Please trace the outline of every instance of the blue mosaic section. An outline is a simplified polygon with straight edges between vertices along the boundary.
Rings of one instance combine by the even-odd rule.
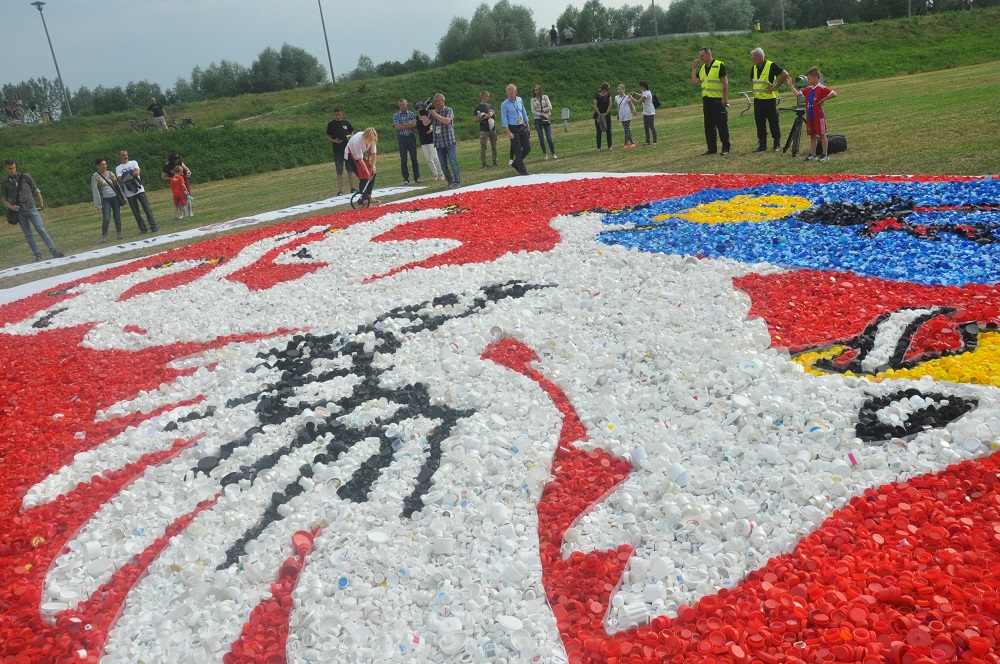
[[[601,241],[646,251],[715,258],[724,257],[748,263],[766,262],[784,267],[851,272],[859,275],[931,285],[993,284],[1000,282],[1000,182],[988,179],[969,182],[895,182],[841,181],[833,183],[800,183],[735,190],[708,189],[684,198],[662,200],[642,209],[607,215],[603,222],[613,225],[634,224],[637,228],[604,232],[598,236]],[[705,224],[679,219],[652,221],[657,216],[684,212],[700,205],[729,200],[737,196],[798,196],[814,202],[812,208],[777,221]]]

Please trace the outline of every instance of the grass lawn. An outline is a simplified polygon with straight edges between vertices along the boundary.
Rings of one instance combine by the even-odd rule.
[[[801,174],[824,173],[877,174],[1000,174],[1000,140],[994,128],[1000,124],[1000,98],[996,93],[1000,62],[990,63],[901,77],[834,86],[840,96],[826,107],[830,132],[848,136],[849,152],[833,156],[828,164],[805,163],[786,154],[751,154],[757,140],[751,111],[740,117],[743,104],[733,98],[730,121],[733,151],[728,157],[698,157],[705,148],[700,105],[662,109],[657,114],[659,146],[621,150],[623,133],[617,121],[613,129],[615,150],[596,152],[594,128],[590,118],[570,123],[569,132],[554,124],[553,135],[559,160],[543,160],[536,136],[532,134],[532,152],[527,161],[529,172],[665,172]],[[168,190],[153,192],[150,199],[162,230],[175,230],[194,227],[326,198],[337,192],[332,163],[222,181],[194,185],[196,218],[175,223]],[[69,255],[99,247],[100,212],[87,203],[44,210],[43,219],[58,248]],[[503,134],[498,142],[501,167],[481,169],[478,141],[460,141],[459,154],[463,185],[516,176],[507,163],[508,142]],[[26,263],[32,258],[19,228],[8,226],[0,238],[0,269]],[[402,183],[395,150],[381,154],[379,184],[385,186]],[[0,280],[0,289],[87,266],[80,264]],[[139,233],[128,209],[122,210],[126,238],[133,238]],[[159,248],[106,258],[105,263],[164,250]],[[789,132],[794,115],[781,112],[782,129]],[[641,118],[633,123],[636,142],[643,143]],[[428,181],[427,192],[442,189],[441,184]],[[157,174],[159,163],[145,167]],[[422,171],[429,175],[421,156]],[[745,89],[734,82],[733,90]],[[38,182],[44,193],[46,182]]]

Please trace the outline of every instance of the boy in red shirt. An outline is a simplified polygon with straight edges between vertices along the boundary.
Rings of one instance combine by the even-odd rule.
[[[807,131],[811,141],[811,152],[804,161],[812,161],[817,159],[816,150],[818,140],[821,136],[823,152],[818,161],[823,162],[828,161],[828,140],[825,115],[822,107],[825,101],[837,97],[836,92],[820,83],[820,70],[814,66],[806,74],[808,86],[800,90],[806,101],[806,119]]]
[[[183,168],[178,164],[173,170],[174,175],[170,178],[170,182],[176,213],[175,220],[179,220],[187,217],[187,206],[189,194],[183,174]]]

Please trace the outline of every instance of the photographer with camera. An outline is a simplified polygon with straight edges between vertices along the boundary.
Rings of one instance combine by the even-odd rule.
[[[441,93],[436,93],[433,98],[433,108],[427,109],[433,124],[434,136],[434,143],[442,169],[449,188],[461,188],[461,178],[457,156],[457,142],[454,127],[454,110],[445,104],[445,96]]]
[[[434,133],[428,109],[431,100],[427,102],[416,102],[415,107],[418,117],[416,130],[421,149],[432,173],[434,181],[445,180],[434,144]]]
[[[145,213],[149,227],[154,233],[159,232],[140,177],[140,168],[137,162],[129,159],[129,153],[124,149],[120,149],[119,154],[120,164],[116,167],[115,171],[124,188],[127,201],[140,230],[140,234],[147,234],[147,227],[139,210],[140,204]]]
[[[37,262],[42,260],[42,255],[36,243],[32,229],[39,235],[54,258],[62,258],[64,254],[59,252],[46,230],[39,211],[45,208],[43,196],[30,174],[26,173],[18,173],[16,160],[7,158],[4,162],[5,177],[0,184],[0,200],[6,209],[8,224],[19,225]],[[37,197],[38,205],[34,203],[33,197]]]

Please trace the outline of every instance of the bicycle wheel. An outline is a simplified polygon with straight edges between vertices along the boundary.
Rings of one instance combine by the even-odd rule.
[[[127,132],[129,133],[133,133],[139,130],[137,126],[131,123],[128,127]]]
[[[194,128],[195,126],[195,122],[189,119],[186,119],[182,125],[182,127],[187,128]]]

